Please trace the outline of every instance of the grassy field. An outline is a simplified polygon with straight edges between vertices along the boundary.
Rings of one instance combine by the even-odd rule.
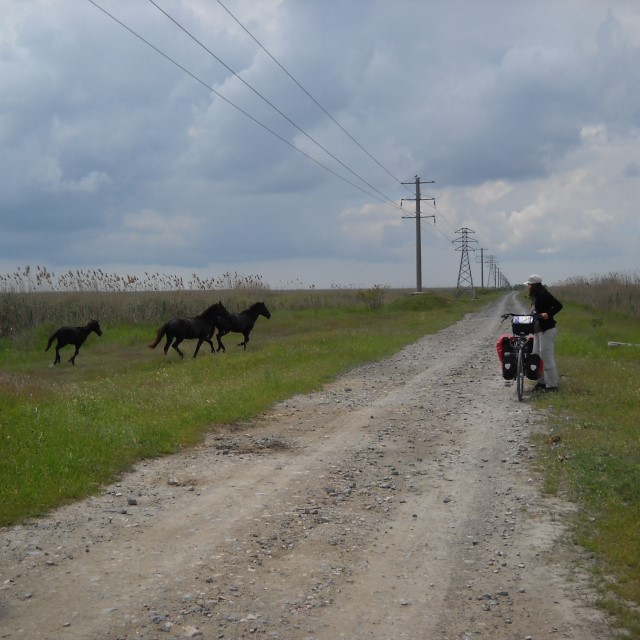
[[[199,442],[218,425],[247,419],[256,415],[278,400],[316,388],[356,364],[390,355],[422,335],[436,331],[485,304],[493,292],[479,300],[455,299],[451,293],[435,292],[419,296],[376,289],[367,291],[275,293],[261,292],[272,313],[272,319],[259,318],[246,351],[233,346],[242,338],[233,333],[225,338],[228,353],[212,355],[205,344],[196,360],[191,357],[196,342],[186,342],[184,361],[172,350],[165,358],[160,344],[155,351],[147,348],[161,320],[132,322],[151,294],[94,293],[80,294],[19,294],[14,303],[25,318],[30,305],[34,305],[33,317],[60,303],[98,312],[104,333],[102,337],[91,334],[73,366],[66,362],[71,353],[62,352],[62,364],[53,368],[53,351],[43,352],[49,334],[58,324],[21,323],[26,328],[0,340],[0,524],[16,523],[28,517],[40,515],[58,505],[90,494],[141,459],[163,455]],[[210,304],[212,295],[182,292],[180,307]],[[247,292],[233,292],[221,297],[231,310],[240,310],[238,296]],[[158,312],[169,312],[162,306],[162,294],[152,296]],[[167,293],[168,306],[175,304],[175,293]]]
[[[624,282],[615,290],[624,292],[625,313],[608,311],[611,289],[603,287],[601,299],[587,283],[583,292],[574,282],[571,289],[552,288],[566,306],[558,317],[557,359],[560,376],[561,393],[539,399],[537,403],[551,414],[552,435],[538,437],[539,449],[545,452],[543,470],[548,493],[566,495],[579,506],[573,530],[576,542],[594,553],[597,565],[594,578],[601,591],[601,606],[616,616],[627,637],[640,638],[640,446],[639,442],[640,376],[640,325],[633,311],[638,308],[638,283],[633,290]],[[610,347],[609,342],[628,343]]]
[[[425,334],[434,332],[483,305],[501,292],[484,293],[478,301],[456,300],[451,292],[434,292],[421,296],[375,288],[370,290],[276,292],[243,287],[220,295],[202,291],[1,293],[0,354],[0,524],[12,524],[43,513],[62,503],[89,495],[143,458],[159,456],[199,442],[218,425],[248,419],[289,395],[313,390],[358,363],[383,358]],[[567,497],[579,506],[572,531],[575,542],[592,551],[596,560],[595,582],[601,590],[601,605],[616,616],[627,637],[640,638],[640,447],[638,443],[638,411],[640,399],[640,330],[636,312],[640,295],[638,278],[624,278],[613,287],[610,277],[597,282],[574,281],[552,289],[566,306],[559,317],[557,353],[561,393],[536,398],[536,407],[547,415],[553,431],[536,437],[546,492]],[[271,320],[259,319],[246,352],[234,347],[236,335],[227,336],[228,353],[211,355],[206,346],[195,361],[190,357],[194,343],[188,342],[185,360],[146,348],[159,324],[175,314],[192,315],[219,298],[232,310],[238,310],[258,299],[265,300],[273,315]],[[91,335],[73,367],[66,363],[52,368],[53,352],[43,353],[49,332],[61,323],[84,324],[91,315],[102,320],[103,338]],[[623,304],[621,310],[609,312],[612,292]],[[613,348],[608,342],[627,343]]]

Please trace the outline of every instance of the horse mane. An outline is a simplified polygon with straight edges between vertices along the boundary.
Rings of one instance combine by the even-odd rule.
[[[219,302],[215,303],[200,313],[194,316],[195,319],[207,319],[208,315],[214,310],[218,312],[223,312],[221,311],[225,308],[220,300]]]

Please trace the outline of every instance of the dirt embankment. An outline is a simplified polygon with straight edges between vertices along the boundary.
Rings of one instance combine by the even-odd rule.
[[[500,331],[499,316],[508,299],[408,347],[390,359],[357,368],[317,393],[292,398],[251,424],[241,424],[211,437],[198,449],[144,464],[93,498],[62,509],[35,523],[3,530],[0,552],[0,638],[99,640],[203,638],[362,639],[509,639],[574,638],[600,640],[612,637],[601,614],[589,605],[593,600],[582,569],[589,557],[565,541],[564,516],[571,506],[542,497],[534,469],[536,450],[528,441],[531,432],[544,427],[527,398],[521,404],[500,376],[494,345]]]

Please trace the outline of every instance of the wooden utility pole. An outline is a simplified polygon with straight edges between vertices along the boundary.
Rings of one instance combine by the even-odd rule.
[[[480,256],[481,278],[481,288],[484,288],[484,267],[486,260],[484,253],[485,249],[484,248],[480,248]]]
[[[401,199],[401,207],[404,200],[415,200],[416,206],[415,216],[402,216],[405,218],[415,219],[416,223],[416,292],[422,293],[422,271],[421,248],[421,209],[420,204],[422,200],[431,200],[435,202],[435,198],[421,198],[420,184],[431,184],[435,181],[421,181],[416,174],[414,182],[404,182],[401,184],[415,184],[415,199],[405,198]],[[424,217],[433,218],[435,223],[435,215],[422,216]]]

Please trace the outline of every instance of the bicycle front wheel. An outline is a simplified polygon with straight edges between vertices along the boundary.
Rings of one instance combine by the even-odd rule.
[[[522,347],[518,349],[517,359],[516,378],[517,393],[519,401],[522,401],[523,397],[525,373],[524,368],[524,348]]]

